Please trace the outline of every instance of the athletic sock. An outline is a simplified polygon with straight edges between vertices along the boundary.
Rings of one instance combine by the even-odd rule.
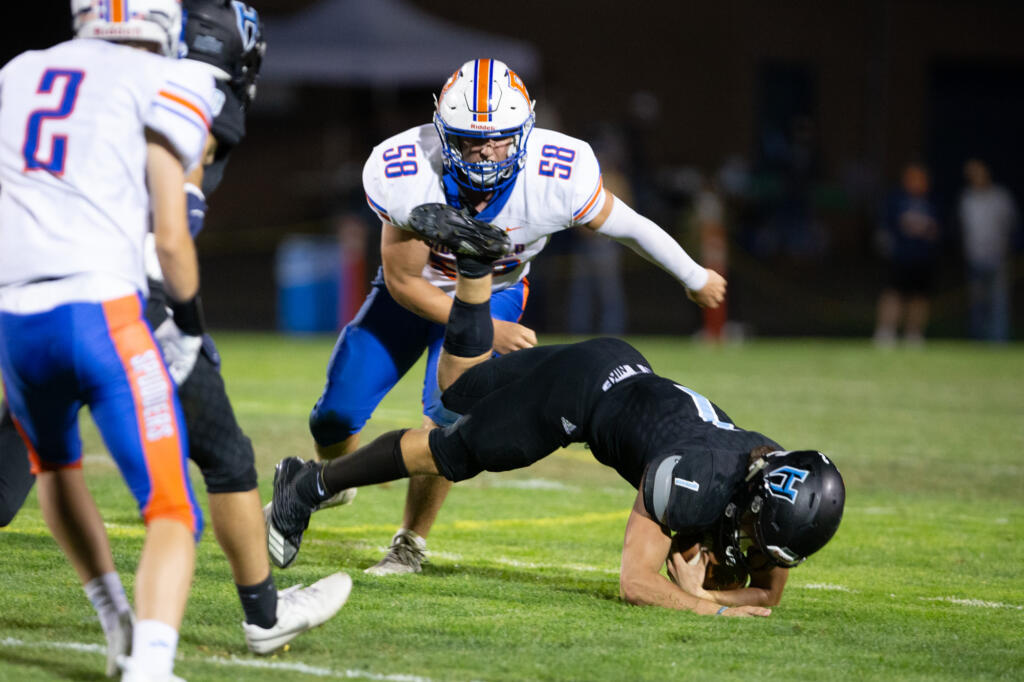
[[[460,276],[472,279],[477,279],[492,273],[494,267],[492,262],[478,259],[472,256],[464,255],[458,255],[456,258],[456,269]]]
[[[133,633],[133,641],[130,667],[135,672],[143,673],[156,678],[165,677],[172,673],[178,638],[178,632],[171,626],[160,621],[152,620],[141,620],[136,622]]]
[[[455,296],[445,331],[443,349],[451,355],[458,357],[474,358],[491,351],[493,344],[493,323],[490,313],[490,299],[476,304],[467,303]]]
[[[111,571],[91,580],[82,587],[97,613],[104,633],[108,633],[118,626],[120,614],[132,611],[119,576],[116,571]]]
[[[268,573],[267,579],[257,584],[244,586],[236,583],[236,588],[240,599],[247,623],[253,624],[265,629],[273,627],[277,621],[276,611],[277,603],[277,590],[272,573]]]
[[[403,459],[400,444],[401,438],[407,429],[402,429],[383,434],[367,445],[360,448],[351,454],[339,457],[322,466],[320,475],[326,498],[341,490],[397,480],[409,476]]]

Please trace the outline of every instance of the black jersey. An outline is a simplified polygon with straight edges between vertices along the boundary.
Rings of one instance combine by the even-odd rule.
[[[440,473],[452,481],[466,480],[482,471],[503,471],[525,467],[572,442],[586,442],[600,462],[613,468],[636,489],[640,487],[645,472],[652,464],[671,463],[674,477],[693,494],[675,495],[669,513],[658,520],[674,530],[702,529],[719,517],[744,473],[750,450],[760,445],[779,446],[765,436],[737,428],[725,414],[697,392],[653,374],[648,362],[635,348],[618,339],[602,338],[569,345],[538,347],[515,352],[471,368],[441,396],[446,407],[464,416],[452,426],[430,433],[430,447]]]
[[[779,445],[762,434],[737,427],[723,411],[702,395],[668,379],[651,374],[632,377],[611,389],[598,402],[588,426],[587,440],[597,460],[613,468],[634,487],[639,488],[647,470],[666,462],[671,468],[671,479],[679,490],[665,516],[658,520],[675,531],[693,532],[705,528],[719,517],[745,474],[751,450],[762,445],[780,449]],[[645,506],[650,507],[650,492],[645,491]],[[647,511],[657,518],[652,508]]]

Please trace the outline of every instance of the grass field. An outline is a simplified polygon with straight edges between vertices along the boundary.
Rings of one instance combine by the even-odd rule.
[[[248,655],[239,625],[241,615],[227,565],[209,530],[202,541],[175,672],[190,680],[266,680],[342,678],[415,682],[438,680],[893,679],[1024,679],[1024,346],[995,349],[956,343],[932,343],[922,350],[875,351],[867,342],[764,341],[717,349],[666,338],[635,338],[657,372],[689,385],[721,405],[739,425],[764,432],[790,448],[818,448],[831,455],[845,475],[848,493],[845,519],[832,543],[793,573],[781,606],[767,619],[724,619],[626,605],[618,599],[617,574],[624,524],[634,493],[612,470],[601,467],[581,446],[558,452],[529,470],[479,477],[455,487],[431,537],[432,561],[419,577],[371,578],[361,570],[377,560],[400,518],[405,484],[365,488],[352,506],[316,514],[296,565],[276,575],[280,587],[344,569],[355,578],[353,595],[338,617],[271,658]],[[74,575],[45,529],[33,493],[21,515],[0,536],[0,680],[102,679],[102,634]],[[219,337],[229,390],[241,423],[256,444],[263,498],[269,498],[272,465],[284,455],[312,456],[305,419],[320,390],[332,338],[301,340],[224,334]],[[129,589],[143,534],[132,500],[86,419],[88,479],[108,522],[119,568]],[[418,423],[419,368],[383,403],[367,428],[367,435]]]

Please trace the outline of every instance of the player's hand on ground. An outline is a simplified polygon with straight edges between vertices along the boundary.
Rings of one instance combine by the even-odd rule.
[[[771,609],[757,606],[744,605],[743,606],[732,607],[722,611],[720,615],[731,617],[768,617],[771,613]]]
[[[688,297],[698,305],[705,308],[717,308],[723,301],[725,297],[727,285],[726,279],[713,270],[707,269],[709,277],[704,286],[700,289],[695,291],[689,289],[687,292]]]
[[[533,330],[517,323],[494,319],[494,337],[493,348],[499,354],[506,354],[513,351],[532,347],[537,344],[537,337]]]
[[[681,589],[691,595],[705,599],[710,599],[703,587],[708,561],[708,555],[699,549],[690,560],[686,559],[683,552],[673,548],[666,560],[666,565],[670,579]]]

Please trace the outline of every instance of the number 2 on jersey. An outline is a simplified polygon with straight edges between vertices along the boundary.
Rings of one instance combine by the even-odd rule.
[[[384,151],[382,155],[383,160],[391,162],[384,166],[384,172],[386,177],[390,178],[408,175],[415,175],[419,169],[416,160],[402,160],[405,159],[414,159],[416,155],[415,145],[407,144],[409,145],[400,145]]]
[[[45,170],[61,176],[64,171],[67,148],[67,135],[53,135],[50,145],[50,159],[40,159],[38,155],[43,122],[51,119],[56,120],[67,118],[73,111],[81,83],[85,75],[83,71],[64,69],[49,69],[44,72],[36,94],[52,94],[59,78],[63,86],[63,92],[59,105],[56,109],[36,109],[29,115],[23,152],[26,164],[25,170]]]

